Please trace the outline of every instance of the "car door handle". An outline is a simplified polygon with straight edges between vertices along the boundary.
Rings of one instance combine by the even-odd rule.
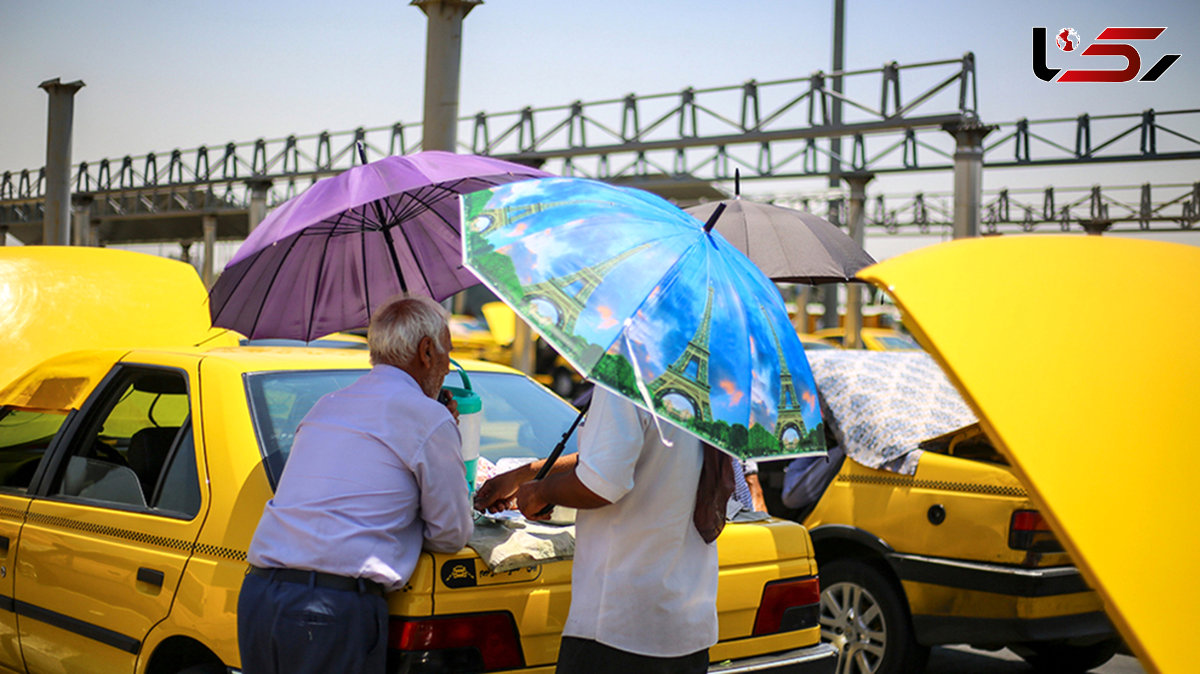
[[[140,567],[137,572],[137,580],[143,582],[160,587],[162,587],[164,580],[164,572],[144,567]]]

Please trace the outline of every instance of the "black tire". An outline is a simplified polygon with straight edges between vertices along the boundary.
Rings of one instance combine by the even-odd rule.
[[[1063,642],[1040,642],[1026,643],[1014,649],[1029,664],[1038,672],[1049,674],[1080,674],[1096,668],[1110,660],[1121,646],[1121,640],[1116,637],[1088,645],[1074,645]]]
[[[863,561],[852,559],[834,559],[819,565],[819,575],[821,587],[820,624],[822,639],[832,643],[839,651],[837,674],[904,674],[923,671],[928,660],[930,649],[916,643],[906,603],[892,581],[877,568]]]
[[[205,664],[194,665],[179,671],[177,674],[228,674],[229,669],[220,663],[203,663]]]

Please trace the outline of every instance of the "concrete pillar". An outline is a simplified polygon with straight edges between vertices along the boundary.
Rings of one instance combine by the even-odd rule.
[[[850,187],[849,218],[849,235],[860,248],[864,246],[866,217],[866,187],[874,175],[866,172],[859,172],[842,175]],[[862,349],[861,331],[862,325],[862,286],[858,282],[846,283],[847,294],[845,336],[843,342],[846,349]]]
[[[482,4],[483,0],[414,0],[410,3],[419,7],[427,17],[427,32],[424,111],[421,149],[456,152],[456,143],[462,33],[462,20],[477,5]]]
[[[92,246],[96,244],[91,238],[92,231],[91,226],[91,215],[94,198],[87,194],[75,194],[70,197],[73,210],[72,216],[73,220],[71,229],[73,235],[72,245],[79,246]]]
[[[250,191],[250,201],[248,211],[248,234],[253,231],[258,225],[265,218],[267,210],[266,202],[268,190],[272,184],[270,180],[258,179],[252,179],[247,181]]]
[[[70,245],[71,213],[70,195],[71,143],[73,120],[73,98],[76,92],[85,85],[81,80],[64,84],[57,78],[43,82],[39,86],[49,94],[49,109],[46,153],[45,212],[43,222],[43,245]]]
[[[954,207],[953,238],[957,239],[978,236],[982,198],[983,148],[982,139],[997,127],[993,125],[985,125],[974,119],[969,119],[942,126],[944,130],[954,135],[956,142],[956,150],[954,156]]]
[[[205,213],[202,217],[202,224],[204,251],[204,259],[201,273],[202,279],[206,287],[211,289],[212,285],[215,280],[215,272],[214,265],[217,223],[217,214]]]

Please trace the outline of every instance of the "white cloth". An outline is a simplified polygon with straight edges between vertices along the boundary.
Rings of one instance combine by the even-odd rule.
[[[378,581],[391,590],[401,588],[411,576],[423,547],[449,553],[463,548],[473,530],[473,512],[468,497],[458,429],[446,407],[423,394],[415,380],[403,370],[387,365],[378,365],[352,385],[322,397],[302,421],[275,494],[265,508],[247,555],[254,566],[311,570]]]
[[[717,544],[705,544],[693,524],[693,513],[702,457],[699,440],[667,423],[660,424],[670,446],[664,446],[652,417],[625,400],[597,387],[580,436],[577,476],[590,489],[613,504],[595,509],[579,510],[576,517],[576,545],[570,610],[562,635],[590,639],[627,652],[659,657],[675,657],[706,649],[718,641],[716,599],[718,576]]]

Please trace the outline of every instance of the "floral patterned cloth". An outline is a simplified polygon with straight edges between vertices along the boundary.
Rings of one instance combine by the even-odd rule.
[[[976,417],[933,359],[925,352],[884,352],[841,350],[823,350],[806,353],[821,397],[840,430],[841,440],[848,456],[866,466],[911,475],[915,473],[920,452],[917,448],[922,441],[976,422]]]

